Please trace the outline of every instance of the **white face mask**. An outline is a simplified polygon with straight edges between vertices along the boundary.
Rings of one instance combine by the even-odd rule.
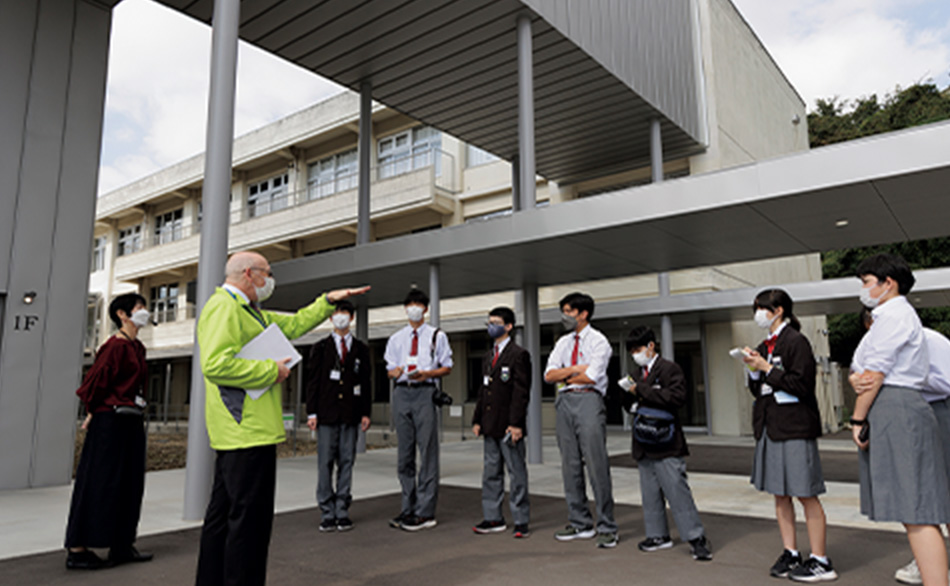
[[[275,289],[276,283],[274,277],[265,277],[265,284],[261,287],[254,285],[255,292],[257,297],[257,302],[264,302],[272,295]]]
[[[754,315],[754,320],[757,326],[763,329],[769,329],[775,320],[777,316],[768,317],[768,311],[764,309],[758,309]]]
[[[339,312],[333,314],[331,318],[332,323],[335,328],[339,330],[346,330],[350,323],[350,317],[348,313],[344,312]]]
[[[643,367],[649,364],[651,359],[648,355],[648,352],[645,348],[643,351],[633,354],[632,357],[638,366]]]
[[[873,297],[871,294],[871,289],[875,286],[873,285],[870,287],[861,287],[859,295],[860,302],[866,307],[872,309],[878,306],[882,297],[888,292],[885,290],[877,297]]]
[[[138,329],[144,327],[150,323],[150,312],[145,309],[140,309],[133,312],[129,319]]]
[[[414,322],[418,322],[422,320],[424,311],[423,307],[416,305],[406,306],[406,313],[409,321]]]

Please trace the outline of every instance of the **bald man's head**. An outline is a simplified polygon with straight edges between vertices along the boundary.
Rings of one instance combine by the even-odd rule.
[[[264,268],[268,266],[267,259],[258,253],[249,251],[241,251],[233,254],[228,260],[225,269],[227,281],[238,281],[247,269],[254,268]]]

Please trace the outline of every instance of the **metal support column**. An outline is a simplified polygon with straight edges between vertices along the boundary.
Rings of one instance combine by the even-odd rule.
[[[519,156],[518,165],[520,210],[532,209],[536,207],[535,132],[534,117],[533,72],[533,43],[530,16],[520,15],[517,22],[518,56],[518,104]]]
[[[429,264],[429,296],[430,300],[429,309],[429,322],[432,327],[436,328],[440,327],[440,268],[438,262],[434,262]],[[443,442],[442,411],[441,407],[437,409],[437,424],[439,435],[439,443]]]
[[[527,416],[527,442],[528,462],[532,464],[543,464],[542,440],[543,436],[541,384],[541,373],[544,367],[540,363],[540,317],[538,295],[538,286],[534,284],[524,284],[522,291],[522,298],[524,314],[524,346],[531,356],[533,372]]]
[[[653,184],[664,181],[661,124],[659,119],[651,120],[650,146],[652,179]],[[672,325],[671,317],[664,313],[661,317],[661,347],[660,352],[663,357],[669,360],[674,360],[674,351]],[[658,285],[660,298],[670,296],[670,288],[669,273],[661,271],[658,275]]]
[[[163,412],[163,424],[167,426],[168,420],[168,413],[170,401],[170,395],[172,372],[172,363],[170,360],[166,365],[164,383]]]
[[[198,268],[196,305],[199,318],[201,309],[223,278],[228,249],[229,198],[231,189],[233,129],[240,6],[238,0],[215,0],[214,5],[207,134],[203,191],[203,214]],[[186,521],[202,519],[210,497],[213,469],[213,452],[210,447],[205,422],[205,389],[198,344],[195,343],[192,362],[191,392],[183,517]]]
[[[368,345],[369,341],[369,328],[368,307],[365,300],[359,300],[357,305],[356,326],[356,338],[362,341]],[[357,453],[366,453],[366,432],[361,430],[358,432]],[[361,389],[361,393],[368,393],[372,397],[372,389]]]
[[[511,163],[512,181],[511,179],[512,189],[512,211],[516,212],[521,210],[520,187],[520,157],[516,155],[512,157]]]
[[[357,245],[365,244],[370,242],[370,208],[371,204],[370,191],[371,180],[370,175],[371,147],[372,86],[370,82],[363,80],[360,85],[360,102],[358,152],[358,190]]]

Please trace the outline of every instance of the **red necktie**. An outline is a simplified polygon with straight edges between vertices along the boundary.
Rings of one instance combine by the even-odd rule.
[[[575,334],[575,338],[574,345],[571,358],[571,365],[576,366],[578,362],[579,348],[579,334]]]
[[[412,336],[412,340],[410,352],[410,356],[418,356],[418,334],[416,330],[413,330]],[[413,365],[409,365],[408,370],[411,372],[416,369],[416,365],[412,364]]]
[[[494,368],[497,362],[499,354],[497,345],[495,345],[494,348],[494,354],[492,362],[492,368]]]
[[[341,364],[345,363],[347,355],[347,347],[346,343],[345,338],[341,338],[340,350],[340,354]]]
[[[766,339],[764,343],[770,356],[773,352],[777,337],[773,336],[767,339]]]
[[[649,375],[649,367],[647,366],[648,367],[644,367],[643,376],[644,381]]]

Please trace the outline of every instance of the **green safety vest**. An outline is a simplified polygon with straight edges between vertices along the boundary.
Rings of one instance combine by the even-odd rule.
[[[333,313],[334,307],[323,294],[313,302],[292,315],[254,309],[239,296],[219,286],[203,307],[198,321],[197,330],[201,366],[205,382],[205,419],[211,447],[216,450],[232,450],[279,443],[286,440],[282,417],[282,395],[280,385],[275,384],[278,373],[278,364],[273,360],[251,360],[235,358],[236,354],[250,341],[271,324],[276,324],[289,340],[293,340],[310,331]],[[258,400],[252,400],[243,390],[269,388]]]

